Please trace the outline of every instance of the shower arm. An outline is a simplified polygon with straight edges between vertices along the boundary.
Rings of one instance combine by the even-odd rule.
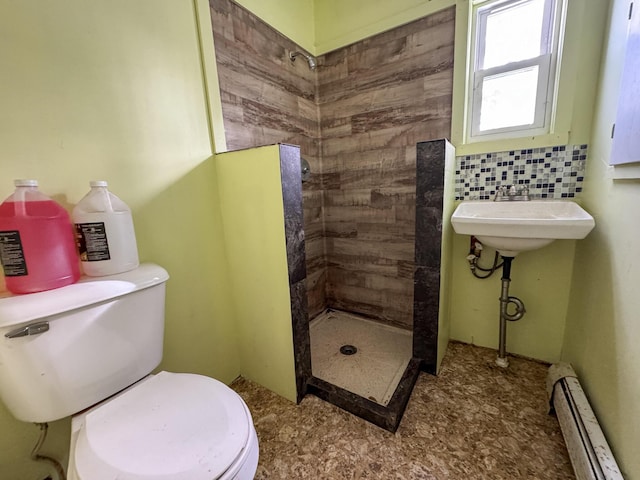
[[[297,56],[302,56],[306,59],[310,69],[314,71],[317,65],[316,60],[316,59],[311,56],[299,51],[294,51],[296,52],[290,52],[289,55],[291,62],[295,62]]]

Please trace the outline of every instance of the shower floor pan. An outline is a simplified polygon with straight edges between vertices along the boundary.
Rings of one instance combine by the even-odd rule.
[[[399,422],[418,374],[418,362],[412,359],[412,332],[369,320],[353,314],[329,309],[310,322],[312,378],[309,385],[310,392],[387,430],[395,431]]]

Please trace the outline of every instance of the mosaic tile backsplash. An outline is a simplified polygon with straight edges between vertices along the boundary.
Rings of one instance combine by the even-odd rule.
[[[558,146],[469,155],[456,157],[456,169],[455,190],[456,200],[492,200],[499,185],[528,185],[531,198],[575,198],[582,190],[587,154],[587,145],[576,145]]]

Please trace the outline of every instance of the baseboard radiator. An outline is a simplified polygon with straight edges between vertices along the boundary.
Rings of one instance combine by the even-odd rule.
[[[568,364],[560,363],[551,366],[547,377],[547,387],[551,408],[555,411],[567,448],[577,480],[623,480],[623,477],[585,394],[572,367]]]

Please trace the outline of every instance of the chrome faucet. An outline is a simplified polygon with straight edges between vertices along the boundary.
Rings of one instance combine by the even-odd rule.
[[[506,186],[501,185],[497,188],[495,196],[493,201],[526,201],[530,200],[529,193],[529,187],[525,185],[518,189],[516,185]]]

